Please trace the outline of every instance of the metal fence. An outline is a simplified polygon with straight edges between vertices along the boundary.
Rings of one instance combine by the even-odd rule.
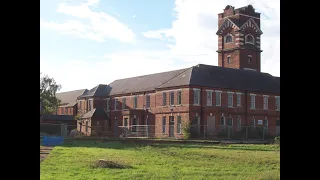
[[[233,126],[221,125],[217,126],[195,125],[190,126],[189,130],[181,126],[175,125],[158,126],[150,125],[119,126],[115,128],[112,128],[104,126],[84,126],[80,127],[76,125],[58,124],[49,124],[42,123],[40,126],[40,136],[56,136],[73,137],[88,136],[100,138],[170,138],[179,139],[183,138],[185,133],[189,132],[191,139],[200,139],[217,140],[221,139],[240,140],[248,140],[252,139],[261,140],[265,140],[270,139],[280,134],[280,130],[279,127],[257,126]]]

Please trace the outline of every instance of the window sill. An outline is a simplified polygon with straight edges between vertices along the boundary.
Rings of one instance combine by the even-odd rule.
[[[200,106],[200,104],[193,104],[193,106]]]
[[[228,108],[235,108],[232,106],[228,106]]]

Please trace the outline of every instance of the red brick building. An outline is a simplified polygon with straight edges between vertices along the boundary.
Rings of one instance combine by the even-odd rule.
[[[57,115],[73,115],[73,116],[77,115],[78,111],[77,106],[77,97],[78,97],[87,91],[87,89],[80,89],[82,90],[78,90],[70,91],[66,92],[56,93],[56,97],[61,101],[59,106],[57,110]]]
[[[123,132],[119,132],[119,126],[129,126],[131,133],[137,133],[139,125],[148,125],[148,135],[160,137],[181,137],[183,124],[192,123],[194,132],[208,136],[215,136],[228,126],[234,132],[241,131],[243,127],[264,127],[270,135],[276,135],[280,133],[280,77],[275,77],[267,73],[261,72],[261,58],[260,39],[262,32],[260,28],[260,14],[255,12],[254,8],[250,5],[237,9],[231,6],[227,6],[223,13],[219,14],[219,28],[217,32],[219,44],[218,55],[219,66],[215,66],[200,64],[192,67],[166,72],[117,80],[107,85],[98,85],[78,98],[78,108],[85,120],[78,124],[78,130],[84,126],[88,135],[90,134],[88,126],[101,125],[104,131],[110,131],[117,136]],[[91,120],[95,111],[99,112],[96,120]]]

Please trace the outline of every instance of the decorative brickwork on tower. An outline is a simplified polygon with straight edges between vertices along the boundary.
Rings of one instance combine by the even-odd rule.
[[[223,13],[218,14],[218,26],[219,28],[216,34],[218,35],[218,64],[220,67],[240,69],[253,70],[261,72],[261,60],[260,37],[262,33],[260,29],[260,13],[255,12],[255,9],[250,5],[237,9],[233,9],[235,8],[229,5],[225,8]]]

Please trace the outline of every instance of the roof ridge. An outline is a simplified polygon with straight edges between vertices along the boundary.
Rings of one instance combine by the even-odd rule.
[[[120,80],[124,80],[133,78],[137,78],[146,76],[155,75],[163,73],[174,72],[172,71],[177,71],[185,69],[189,69],[187,68],[180,68],[182,69],[178,69],[169,71],[158,72],[160,73],[147,74],[138,76],[130,77],[126,78],[118,79],[115,80],[110,83],[108,84],[110,84],[116,81]]]
[[[85,89],[81,89],[75,90],[70,91],[58,92],[55,94],[68,93],[78,91],[83,91],[87,90],[86,87]]]
[[[156,89],[161,86],[176,78],[178,76],[190,69],[194,67],[193,66],[188,68],[187,68],[183,71],[179,73],[170,79],[161,84],[154,89]],[[190,83],[190,80],[189,81]]]

